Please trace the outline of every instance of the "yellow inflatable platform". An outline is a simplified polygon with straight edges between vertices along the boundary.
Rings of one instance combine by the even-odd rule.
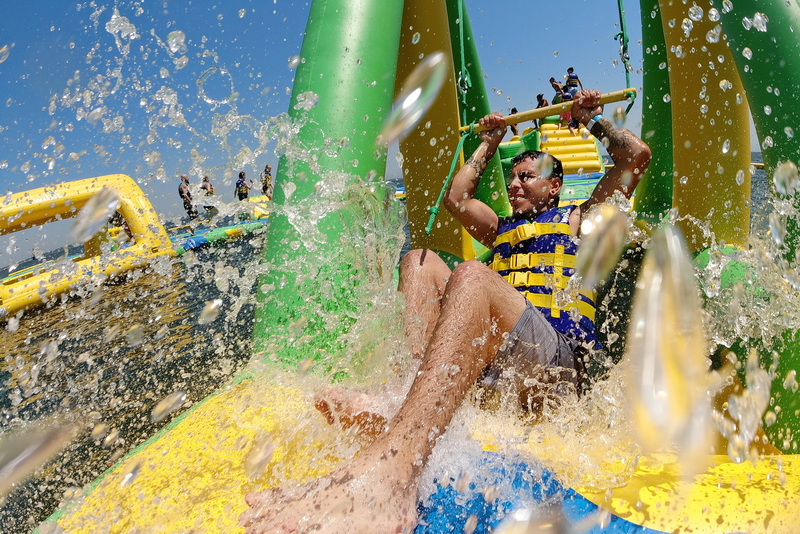
[[[2,280],[0,287],[0,316],[11,315],[27,308],[38,306],[55,296],[61,295],[89,277],[96,276],[110,277],[146,264],[158,256],[174,254],[171,243],[150,202],[135,182],[126,175],[114,174],[55,185],[10,195],[0,206],[0,236],[59,220],[76,217],[89,200],[105,188],[115,191],[120,203],[117,211],[124,221],[122,225],[129,234],[131,244],[110,252],[101,252],[101,244],[111,238],[108,231],[102,231],[85,243],[85,255],[70,261],[45,263],[16,273]]]

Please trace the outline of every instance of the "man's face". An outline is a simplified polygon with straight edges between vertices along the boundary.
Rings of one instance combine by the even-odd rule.
[[[508,194],[512,209],[515,215],[535,216],[541,213],[547,209],[551,199],[559,194],[562,183],[560,178],[550,178],[552,171],[552,166],[544,164],[543,158],[527,158],[513,167],[508,185]]]

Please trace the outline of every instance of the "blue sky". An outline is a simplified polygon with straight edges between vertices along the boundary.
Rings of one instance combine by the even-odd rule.
[[[184,214],[177,195],[178,175],[187,172],[195,185],[207,173],[223,198],[233,200],[233,176],[242,169],[255,178],[266,162],[276,165],[275,142],[262,133],[278,115],[287,111],[293,73],[289,59],[299,54],[309,6],[308,2],[287,0],[226,2],[124,1],[65,2],[61,0],[43,0],[31,2],[2,2],[0,9],[4,29],[0,35],[0,86],[3,97],[0,119],[0,191],[18,191],[64,181],[113,173],[130,174],[142,187],[164,219]],[[605,92],[624,88],[625,74],[619,60],[617,1],[609,0],[576,0],[563,4],[513,0],[502,2],[468,1],[467,5],[493,109],[506,112],[514,105],[521,111],[535,106],[535,95],[541,91],[550,96],[549,76],[562,77],[572,65],[585,85]],[[638,2],[626,1],[634,86],[641,87],[641,54]],[[638,133],[641,112],[637,104],[626,125]],[[386,176],[400,175],[397,165],[391,157]]]

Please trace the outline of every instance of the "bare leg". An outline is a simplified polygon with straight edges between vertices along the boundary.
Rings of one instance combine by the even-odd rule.
[[[425,249],[415,249],[405,255],[400,264],[400,280],[398,289],[406,298],[405,332],[413,358],[421,359],[435,326],[441,311],[441,303],[447,282],[452,273],[448,266],[432,251]],[[361,435],[373,438],[385,429],[387,421],[386,412],[394,413],[399,405],[385,402],[403,394],[402,384],[394,383],[389,386],[393,389],[379,399],[373,398],[363,393],[335,388],[328,388],[322,394],[315,397],[314,405],[325,417],[329,424],[339,423],[345,431],[355,426]],[[381,404],[389,410],[380,410]]]
[[[400,264],[400,280],[398,290],[404,294],[406,300],[405,331],[412,355],[417,358],[421,358],[424,353],[432,334],[441,310],[441,301],[445,291],[446,284],[452,273],[448,266],[432,251],[424,249],[417,249],[411,251],[404,256]]]
[[[389,430],[381,435],[356,458],[330,475],[306,485],[287,490],[276,489],[248,495],[246,500],[252,509],[242,514],[241,521],[250,533],[269,532],[410,532],[416,523],[417,480],[439,436],[443,433],[467,392],[485,366],[491,362],[503,340],[503,334],[513,328],[526,306],[524,297],[495,273],[479,262],[465,262],[455,270],[447,285],[441,311],[417,376],[399,412],[389,424]]]

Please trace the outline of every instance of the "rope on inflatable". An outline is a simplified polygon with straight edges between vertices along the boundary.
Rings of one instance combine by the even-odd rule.
[[[617,33],[613,38],[620,41],[620,57],[624,67],[626,82],[625,87],[631,87],[630,73],[632,68],[630,65],[630,55],[628,51],[629,38],[627,32],[626,20],[624,13],[624,4],[623,0],[618,0],[618,10],[619,14],[621,31]],[[627,116],[635,102],[635,94],[630,96],[630,102],[625,112]]]
[[[474,133],[475,124],[469,124],[469,132],[462,132],[458,145],[454,153],[449,172],[438,197],[436,203],[429,208],[430,214],[429,220],[425,229],[426,235],[430,235],[436,216],[440,210],[440,205],[452,179],[455,169],[456,163],[463,148],[464,142],[469,134]]]

